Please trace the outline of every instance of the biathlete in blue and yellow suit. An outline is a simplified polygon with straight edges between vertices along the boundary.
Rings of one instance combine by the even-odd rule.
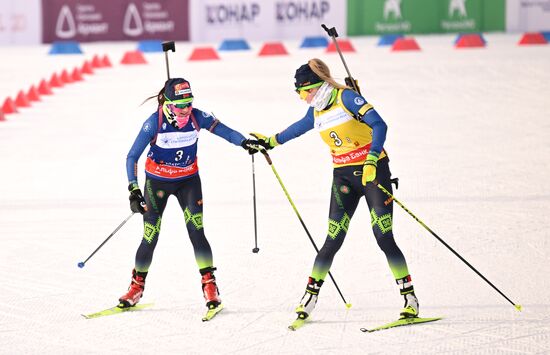
[[[405,258],[394,240],[392,229],[392,218],[393,203],[375,184],[371,183],[375,180],[391,192],[391,174],[389,168],[387,155],[383,148],[387,129],[386,124],[370,103],[365,100],[361,95],[334,81],[326,64],[318,59],[312,59],[296,71],[295,78],[296,93],[311,106],[304,117],[281,132],[271,137],[254,134],[271,148],[289,141],[315,128],[329,147],[334,165],[329,218],[328,235],[315,260],[312,272],[307,285],[305,294],[296,310],[298,317],[304,319],[308,318],[315,307],[320,289],[331,266],[335,255],[342,245],[349,227],[350,221],[361,198],[365,197],[369,208],[372,228],[378,245],[385,254],[394,277],[405,300],[405,305],[401,312],[401,317],[418,317],[419,308]]]
[[[240,145],[251,154],[257,151],[258,141],[246,139],[242,134],[226,126],[209,114],[192,107],[193,96],[189,82],[181,78],[169,79],[156,97],[158,101],[158,110],[145,121],[127,156],[126,166],[129,185],[131,211],[143,213],[144,231],[143,238],[137,251],[131,283],[127,293],[120,297],[120,307],[132,307],[141,299],[147,275],[160,232],[162,216],[169,196],[174,195],[182,208],[187,230],[194,250],[195,258],[202,276],[202,287],[207,307],[211,309],[219,306],[221,302],[214,274],[212,250],[205,236],[203,222],[203,205],[201,183],[197,161],[197,146],[200,128],[203,128],[235,145]],[[137,162],[147,145],[151,145],[145,163],[145,195],[143,196],[137,181]]]

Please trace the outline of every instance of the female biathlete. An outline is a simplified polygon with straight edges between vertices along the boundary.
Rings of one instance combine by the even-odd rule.
[[[162,216],[169,196],[174,194],[182,209],[189,237],[193,246],[195,258],[202,278],[202,288],[207,307],[212,310],[222,306],[214,273],[216,269],[213,264],[212,250],[205,236],[203,222],[203,205],[201,183],[197,161],[197,146],[200,129],[204,129],[234,144],[239,145],[251,153],[255,153],[259,141],[246,139],[242,134],[228,127],[208,113],[192,107],[193,97],[189,82],[182,78],[174,78],[167,81],[156,97],[158,101],[158,109],[144,123],[127,156],[126,166],[129,185],[131,211],[143,214],[144,230],[143,237],[136,254],[131,283],[127,292],[119,298],[119,307],[132,307],[138,303],[144,292],[145,281],[160,233]],[[140,190],[137,179],[137,163],[148,143],[150,147],[145,164],[145,196]]]
[[[334,257],[344,241],[351,219],[361,198],[365,197],[370,211],[371,223],[376,241],[386,257],[401,294],[405,300],[405,304],[399,315],[404,318],[417,317],[419,313],[419,305],[404,256],[394,240],[392,230],[393,202],[373,182],[377,182],[392,193],[391,178],[387,155],[383,148],[387,129],[386,124],[370,103],[365,100],[361,95],[345,86],[337,83],[331,76],[328,66],[319,59],[313,59],[296,70],[295,77],[295,88],[301,99],[307,102],[310,106],[305,116],[281,132],[270,137],[259,134],[253,134],[269,149],[289,141],[315,128],[329,147],[332,155],[334,168],[329,215],[328,235],[315,260],[312,272],[307,284],[306,290],[296,311],[299,319],[307,319],[315,307],[320,289],[331,266]]]

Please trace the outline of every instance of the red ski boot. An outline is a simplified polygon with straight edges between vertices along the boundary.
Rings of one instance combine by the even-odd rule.
[[[145,283],[145,279],[147,275],[147,272],[138,272],[134,269],[132,272],[132,280],[127,293],[119,298],[119,303],[120,301],[119,307],[123,308],[132,307],[136,305],[139,301],[143,295],[144,287]]]
[[[217,307],[221,304],[221,300],[219,296],[219,291],[217,286],[215,277],[213,274],[214,268],[206,268],[201,270],[202,278],[201,280],[202,284],[202,288],[205,300],[206,300],[206,305],[209,309],[213,309]]]

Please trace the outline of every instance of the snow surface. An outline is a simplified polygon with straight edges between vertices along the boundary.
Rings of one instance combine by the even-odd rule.
[[[0,123],[0,276],[0,354],[238,354],[493,353],[550,353],[550,246],[548,228],[550,224],[550,143],[550,46],[518,47],[518,35],[488,34],[486,49],[457,50],[452,47],[454,36],[418,36],[422,52],[392,53],[388,48],[376,46],[377,37],[352,39],[358,53],[344,55],[351,71],[359,80],[364,94],[390,126],[386,143],[394,176],[401,178],[397,198],[524,310],[520,313],[400,208],[394,207],[394,232],[407,259],[421,305],[421,315],[446,317],[436,323],[367,334],[358,330],[396,319],[402,303],[388,266],[372,235],[366,204],[362,201],[331,270],[351,309],[347,310],[331,281],[326,281],[311,323],[296,332],[287,331],[313,263],[315,251],[269,166],[260,155],[255,158],[259,254],[254,254],[251,158],[238,148],[205,131],[201,132],[199,159],[205,205],[205,231],[213,249],[219,287],[226,309],[211,323],[200,322],[205,308],[198,273],[178,203],[170,199],[142,303],[155,302],[153,309],[90,320],[80,316],[115,305],[119,296],[126,291],[143,227],[136,215],[81,269],[76,267],[129,215],[125,157],[143,121],[155,108],[152,102],[139,106],[145,98],[158,92],[166,77],[163,53],[146,54],[149,65],[119,66],[123,52],[137,48],[134,42],[82,44],[85,55],[47,56],[48,47],[1,47],[0,98],[10,96],[65,68],[70,69],[97,54],[108,54],[115,67],[97,70],[83,82],[69,85]],[[327,61],[341,82],[346,75],[338,55],[315,49],[298,49],[298,42],[286,42],[290,56],[257,57],[261,43],[252,43],[253,50],[242,53],[220,53],[221,61],[188,62],[192,46],[187,43],[176,43],[177,52],[170,54],[171,74],[190,79],[198,108],[213,112],[222,122],[242,132],[276,133],[303,116],[307,108],[293,91],[293,71],[313,56]],[[270,152],[275,167],[319,247],[325,239],[332,167],[328,151],[314,131]],[[139,182],[144,183],[142,155]]]

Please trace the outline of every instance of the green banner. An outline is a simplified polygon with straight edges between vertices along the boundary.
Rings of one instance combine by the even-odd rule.
[[[415,33],[479,32],[496,31],[505,31],[505,0],[367,0],[348,0],[348,14],[347,31],[348,35],[402,34]]]

